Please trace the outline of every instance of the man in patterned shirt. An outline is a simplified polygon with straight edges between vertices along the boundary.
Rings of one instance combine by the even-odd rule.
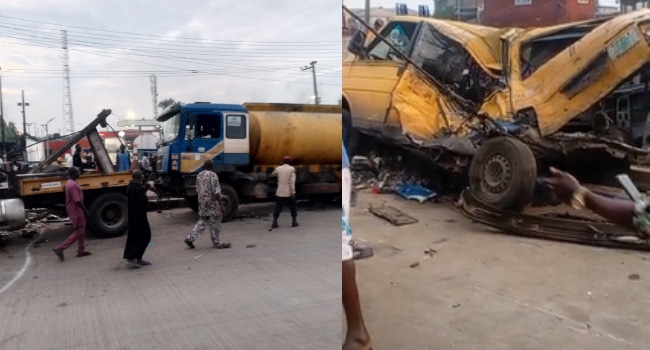
[[[346,314],[347,330],[345,341],[343,345],[343,350],[371,350],[371,340],[366,328],[361,309],[356,280],[356,276],[352,243],[352,232],[349,219],[351,188],[350,161],[344,144],[342,148],[343,165],[342,178],[342,296],[343,306]]]
[[[196,179],[196,190],[198,194],[198,202],[199,206],[198,211],[199,219],[193,230],[184,241],[191,249],[195,248],[193,242],[202,234],[207,226],[210,230],[213,244],[213,248],[220,249],[230,248],[230,243],[220,243],[220,231],[223,214],[225,210],[223,205],[219,180],[217,175],[214,171],[214,165],[212,160],[209,159],[204,161],[204,170],[199,173]]]

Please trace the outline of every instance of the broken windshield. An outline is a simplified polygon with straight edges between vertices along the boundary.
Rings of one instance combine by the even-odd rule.
[[[160,137],[163,144],[165,144],[174,141],[178,137],[180,130],[181,115],[180,112],[162,122],[160,126]]]
[[[436,28],[429,24],[424,24],[421,30],[411,58],[415,64],[442,83],[448,85],[458,93],[475,102],[479,101],[484,97],[486,89],[490,89],[496,84],[496,80],[491,77],[482,69],[471,55],[462,45],[441,33]]]
[[[558,54],[582,38],[598,26],[599,22],[587,25],[571,27],[561,31],[546,35],[540,36],[522,45],[521,50],[521,78],[524,80]]]
[[[399,50],[399,53],[408,56],[409,52],[418,23],[406,22],[393,22],[385,27],[379,35],[384,38],[392,45]],[[383,40],[380,38],[375,38],[368,51],[369,58],[373,60],[390,60],[400,59],[399,55]]]

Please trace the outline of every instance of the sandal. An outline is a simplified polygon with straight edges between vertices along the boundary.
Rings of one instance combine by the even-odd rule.
[[[373,248],[368,246],[364,247],[358,246],[353,246],[353,259],[356,260],[360,260],[369,258],[373,256],[374,256],[374,252]]]
[[[212,246],[214,247],[212,248],[219,249],[226,249],[231,247],[231,243],[220,243]]]

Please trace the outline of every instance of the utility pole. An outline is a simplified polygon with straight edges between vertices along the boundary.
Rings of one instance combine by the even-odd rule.
[[[70,77],[69,60],[68,49],[67,30],[61,30],[62,38],[61,37],[62,45],[61,57],[63,66],[63,115],[64,129],[67,134],[70,134],[74,132],[75,127],[72,104],[71,95]]]
[[[6,163],[6,159],[5,140],[5,125],[3,107],[3,101],[2,88],[1,75],[0,78],[0,118],[1,128],[0,132],[2,133],[2,153],[0,157],[2,157],[3,164]]]
[[[157,108],[158,110],[157,103],[157,95],[158,97],[157,88],[156,75],[152,74],[150,77],[151,86],[151,90],[153,103],[153,110],[154,114],[153,115],[153,119],[156,119],[158,115]]]
[[[365,20],[366,24],[370,25],[370,0],[366,0],[365,3]]]
[[[312,71],[313,79],[313,85],[315,100],[315,104],[318,105],[320,104],[320,99],[318,95],[317,87],[316,72],[315,65],[318,61],[312,61],[308,66],[304,66],[301,70],[303,71],[307,70],[311,70]]]
[[[46,135],[45,134],[46,140],[45,148],[46,147],[44,154],[45,152],[45,158],[46,158],[50,155],[49,152],[49,140],[50,136],[49,135],[49,123],[55,120],[55,118],[51,118],[51,119],[46,122],[46,123],[42,125],[45,129]]]
[[[23,136],[24,142],[22,146],[23,147],[23,151],[24,157],[23,161],[27,162],[26,140],[27,142],[27,126],[26,119],[25,106],[29,106],[29,103],[25,103],[24,96],[24,90],[21,90],[22,99],[22,103],[17,103],[19,104],[17,105],[22,107],[23,124]]]

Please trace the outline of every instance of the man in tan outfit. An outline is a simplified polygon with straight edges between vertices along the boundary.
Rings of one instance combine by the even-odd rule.
[[[297,227],[298,225],[296,219],[297,215],[296,204],[296,194],[295,187],[296,177],[295,168],[289,164],[291,160],[289,156],[285,156],[283,159],[283,164],[275,169],[271,175],[272,177],[277,176],[277,181],[278,185],[276,193],[276,203],[272,228],[278,228],[279,226],[277,222],[279,216],[283,208],[284,204],[288,202],[292,217],[292,227]]]

